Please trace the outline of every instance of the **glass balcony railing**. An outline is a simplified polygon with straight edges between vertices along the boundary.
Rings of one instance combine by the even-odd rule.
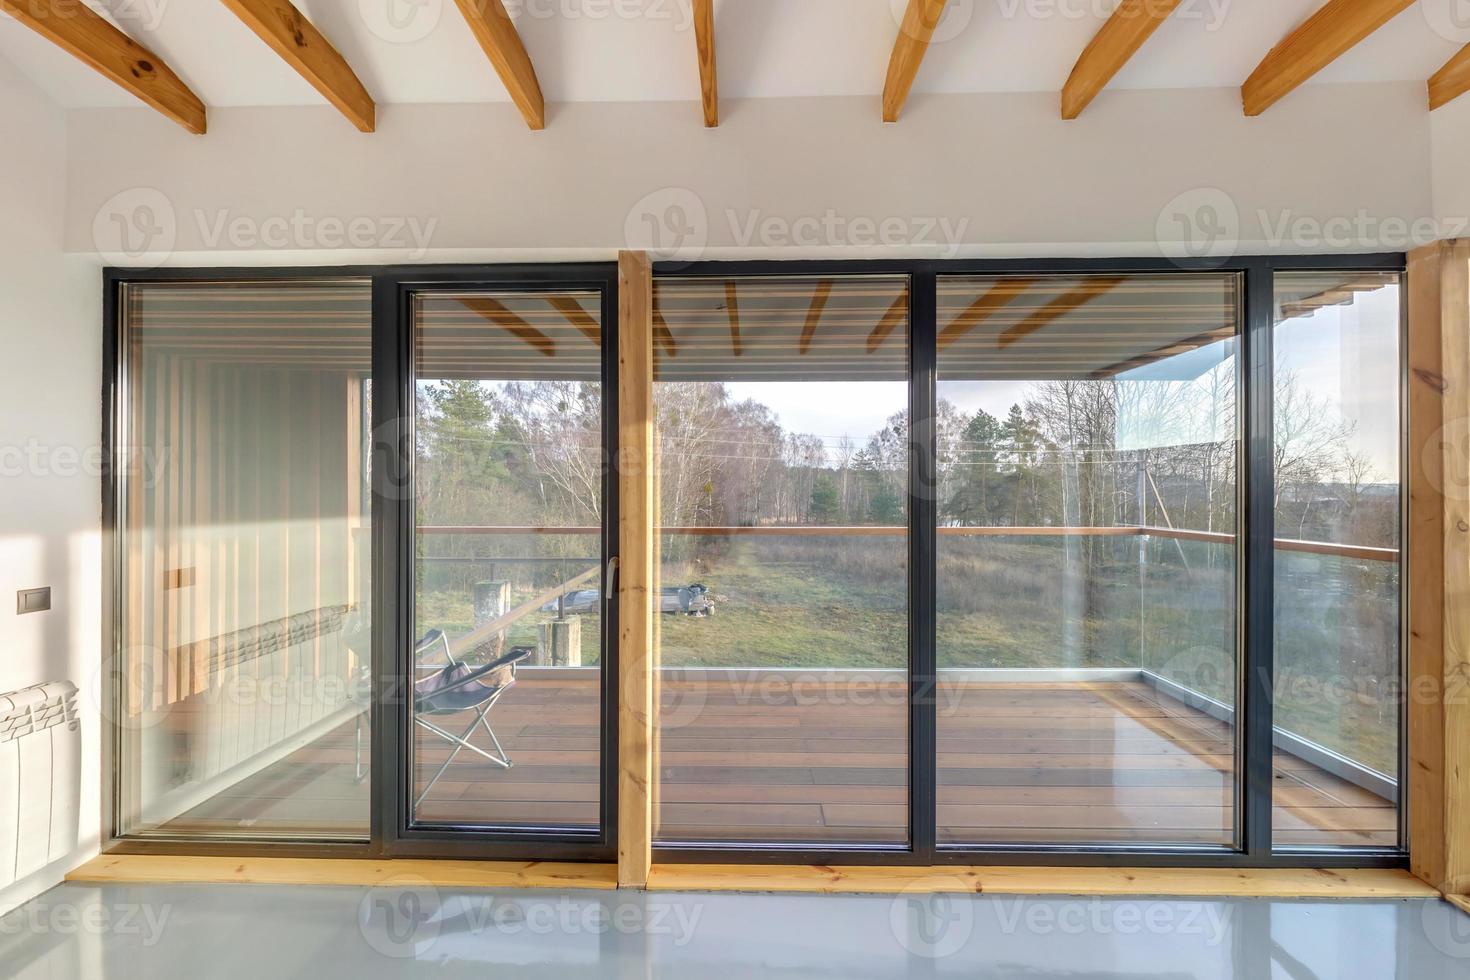
[[[1234,663],[1219,656],[1235,649],[1236,546],[1231,534],[1129,526],[1100,528],[940,528],[937,599],[939,669],[1137,669],[1230,708],[1234,699]],[[907,529],[903,527],[806,527],[662,528],[662,667],[903,669],[907,666]],[[1385,774],[1397,768],[1399,573],[1397,549],[1278,540],[1276,621],[1277,727]],[[508,644],[535,646],[544,623],[569,616],[582,619],[580,666],[597,664],[601,597],[596,580],[557,593],[555,588],[597,567],[595,527],[420,527],[418,605],[419,628],[464,633],[540,594],[553,593],[506,627]]]

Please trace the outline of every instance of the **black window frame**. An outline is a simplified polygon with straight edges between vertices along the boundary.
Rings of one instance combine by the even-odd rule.
[[[654,278],[906,274],[910,284],[909,688],[909,843],[903,847],[725,845],[654,847],[656,862],[933,866],[1000,865],[1175,867],[1408,867],[1407,709],[1400,699],[1399,847],[1272,847],[1272,807],[1274,548],[1273,478],[1274,274],[1319,271],[1406,273],[1407,255],[1392,253],[1179,259],[1147,258],[768,260],[654,262]],[[939,276],[1233,273],[1241,277],[1241,398],[1239,634],[1236,847],[1132,845],[944,846],[936,845],[935,540],[936,295]],[[404,744],[408,704],[392,692],[402,688],[412,625],[413,495],[385,492],[392,482],[412,477],[413,342],[408,303],[414,290],[599,288],[603,291],[603,434],[610,458],[617,452],[617,275],[615,263],[105,269],[103,275],[103,653],[109,656],[118,644],[118,473],[112,464],[117,426],[128,390],[120,359],[121,289],[127,284],[172,281],[254,281],[359,278],[373,282],[373,491],[374,699],[370,836],[365,842],[172,839],[116,836],[114,823],[115,725],[103,726],[103,841],[107,852],[249,856],[377,856],[608,861],[617,858],[617,694],[616,603],[608,603],[603,619],[602,828],[598,834],[491,832],[479,828],[409,827]],[[617,479],[610,466],[605,474],[604,565],[617,554]],[[1408,575],[1400,573],[1401,670],[1407,679]],[[1407,392],[1406,318],[1400,317],[1401,407]],[[1400,517],[1407,528],[1411,502],[1401,489]],[[1401,445],[1401,484],[1407,465],[1407,439]]]

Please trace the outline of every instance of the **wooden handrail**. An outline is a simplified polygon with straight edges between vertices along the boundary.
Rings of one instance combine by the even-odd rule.
[[[455,657],[473,650],[506,629],[520,619],[541,608],[544,604],[585,583],[601,572],[601,567],[594,567],[554,587],[544,590],[520,605],[493,620],[450,642],[450,651]]]
[[[1046,526],[1024,527],[1002,526],[940,526],[936,533],[942,537],[1152,537],[1233,545],[1237,536],[1231,533],[1147,526]],[[657,529],[663,535],[725,537],[878,537],[907,535],[907,526],[826,526],[804,525],[762,526],[670,526]],[[1394,563],[1400,556],[1399,549],[1292,539],[1277,538],[1275,543],[1278,550]],[[546,527],[540,526],[424,526],[416,529],[419,534],[456,535],[589,535],[602,533],[602,528],[595,526]]]

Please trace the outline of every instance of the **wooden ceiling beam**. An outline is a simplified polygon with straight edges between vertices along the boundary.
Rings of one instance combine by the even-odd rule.
[[[375,103],[342,55],[289,0],[222,0],[223,4],[306,80],[362,132],[370,133],[375,130]]]
[[[1062,115],[1064,119],[1076,119],[1176,8],[1182,0],[1123,0],[1084,50],[1064,87],[1062,95]]]
[[[515,104],[532,130],[545,129],[545,111],[544,100],[534,68],[521,39],[501,0],[456,0],[457,5]]]
[[[1415,0],[1330,0],[1272,49],[1242,86],[1242,97],[1245,114],[1249,116],[1259,115],[1410,6]]]
[[[693,19],[700,78],[701,95],[705,127],[714,128],[719,125],[718,92],[716,65],[716,51],[713,0],[693,0]]]
[[[77,0],[0,0],[0,9],[105,76],[150,106],[196,135],[206,132],[206,109],[202,102],[162,60],[130,38],[111,23]]]
[[[909,0],[890,59],[882,99],[882,113],[884,122],[896,122],[901,114],[934,32],[946,6],[946,0]]]
[[[1431,110],[1442,107],[1470,90],[1470,45],[1466,45],[1428,81],[1429,104]]]

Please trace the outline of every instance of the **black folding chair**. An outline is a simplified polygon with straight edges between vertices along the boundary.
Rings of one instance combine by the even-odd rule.
[[[513,763],[499,741],[486,716],[503,694],[515,684],[515,667],[531,656],[534,650],[524,647],[514,648],[487,664],[474,666],[456,660],[451,652],[447,635],[436,629],[431,631],[415,646],[416,670],[427,675],[414,682],[414,724],[453,744],[454,748],[418,797],[415,806],[420,805],[433,787],[463,750],[468,749],[504,769],[512,768]],[[456,714],[472,710],[475,719],[458,735],[430,721],[431,717]],[[474,744],[469,739],[478,727],[485,730],[494,746],[494,754]],[[420,663],[422,657],[437,646],[442,646],[446,664],[438,665]]]

